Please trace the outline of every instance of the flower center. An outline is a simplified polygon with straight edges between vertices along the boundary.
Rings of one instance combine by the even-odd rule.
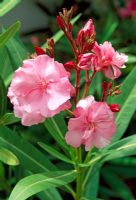
[[[45,82],[47,81],[41,80],[38,82],[38,87],[41,89],[46,89],[48,84]]]
[[[93,132],[94,130],[94,123],[93,122],[89,122],[89,123],[85,131],[83,136],[83,140],[85,140],[89,138]]]
[[[88,126],[88,130],[90,130],[94,128],[94,123],[93,122],[89,122]]]

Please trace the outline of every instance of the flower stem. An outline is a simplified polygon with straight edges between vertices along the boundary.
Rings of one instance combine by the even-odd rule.
[[[77,166],[77,175],[76,190],[76,195],[75,200],[80,200],[80,199],[82,195],[82,181],[83,183],[82,178],[82,168],[79,166]],[[82,163],[82,156],[81,147],[77,148],[77,153],[76,151],[77,154],[78,164],[81,163]]]
[[[80,71],[78,68],[76,71],[76,75],[75,88],[75,96],[74,100],[75,104],[75,106],[78,100],[78,95],[80,84]]]
[[[89,71],[86,71],[86,82],[83,94],[82,98],[85,98],[87,96],[89,87],[94,77],[96,72],[95,71],[93,72],[91,77],[89,79]]]

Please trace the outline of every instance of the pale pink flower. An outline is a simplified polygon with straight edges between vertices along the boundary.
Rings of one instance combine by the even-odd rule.
[[[116,131],[116,126],[115,121],[114,114],[110,109],[108,105],[104,102],[97,102],[95,101],[93,96],[89,96],[84,99],[79,101],[74,112],[75,116],[75,118],[71,118],[69,121],[68,126],[68,131],[66,134],[66,142],[72,146],[76,148],[78,148],[81,144],[85,145],[85,149],[88,150],[92,147],[95,146],[99,148],[103,147],[109,143],[110,143],[112,137]]]
[[[33,59],[28,59],[23,62],[23,66],[16,70],[8,92],[8,96],[11,102],[14,106],[14,111],[16,116],[22,119],[22,124],[28,126],[39,123],[45,120],[45,118],[53,116],[61,111],[70,107],[71,105],[69,100],[74,93],[74,89],[69,80],[69,72],[67,72],[62,64],[55,61],[47,55],[41,55]]]
[[[125,68],[125,67],[124,63],[127,62],[128,58],[125,54],[119,53],[113,48],[111,43],[109,42],[103,42],[105,43],[98,45],[96,42],[95,44],[92,50],[92,51],[94,54],[94,56],[92,58],[92,66],[93,70],[98,71],[104,71],[102,72],[106,75],[105,76],[111,79],[115,79],[119,77],[121,74],[120,68]]]

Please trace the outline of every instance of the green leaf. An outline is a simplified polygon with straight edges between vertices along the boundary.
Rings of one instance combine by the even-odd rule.
[[[51,188],[57,187],[68,184],[69,183],[73,181],[76,177],[76,171],[58,171],[56,172],[51,172],[43,173],[32,175],[22,179],[22,180],[18,182],[18,183],[13,190],[9,198],[9,200],[24,200],[33,195],[44,190]]]
[[[121,164],[119,165],[113,165],[114,163],[113,164],[108,166],[108,168],[116,174],[122,177],[127,178],[136,178],[136,172],[135,167],[127,166],[121,166]],[[110,162],[111,164],[111,161]]]
[[[104,152],[105,150],[109,151],[109,155],[105,156],[104,161],[111,160],[117,158],[123,157],[131,155],[136,155],[136,135],[131,135],[133,136],[130,136],[126,138],[116,142],[110,145],[105,148],[104,147]]]
[[[48,160],[49,159],[45,156],[33,146],[33,145],[26,141],[15,133],[15,132],[6,127],[2,126],[0,126],[0,146],[2,146],[15,154],[18,158],[20,162],[20,165],[25,169],[34,173],[46,171],[50,170],[54,170],[57,168]]]
[[[135,199],[132,193],[128,187],[121,179],[122,178],[118,178],[120,177],[118,176],[110,170],[109,171],[106,167],[104,171],[103,169],[103,176],[106,182],[110,187],[114,189],[117,194],[118,192],[118,195],[121,199],[126,200],[135,200]]]
[[[18,158],[20,162],[21,167],[25,168],[24,169],[29,171],[33,173],[38,173],[51,170],[57,170],[56,166],[51,163],[46,156],[45,156],[37,149],[30,143],[26,141],[15,133],[15,132],[6,127],[2,126],[0,126],[0,146],[2,146],[13,152]],[[51,189],[53,194],[55,192],[59,193],[54,189]],[[59,199],[55,199],[53,200],[57,200]]]
[[[115,17],[111,15],[109,16],[108,16],[105,28],[104,29],[103,36],[101,40],[101,44],[102,43],[107,40],[109,40],[111,36],[116,29],[118,25],[118,22],[113,20],[115,20]]]
[[[39,199],[40,198],[42,200],[47,200],[45,199],[50,200],[63,200],[62,197],[61,197],[59,192],[56,191],[58,190],[52,189],[48,189],[44,191],[37,194],[36,197],[37,195]]]
[[[64,155],[60,153],[50,146],[47,145],[41,142],[38,142],[38,143],[40,146],[42,148],[46,151],[51,155],[59,159],[60,160],[61,160],[68,163],[73,164],[73,162],[68,158]]]
[[[120,158],[110,161],[110,163],[118,165],[127,166],[134,166],[135,168],[136,164],[136,158],[134,157],[123,157],[125,158]]]
[[[52,38],[53,38],[55,43],[59,41],[62,37],[64,35],[63,30],[62,32],[61,30],[57,32]],[[78,15],[74,17],[71,21],[72,24],[74,24],[78,21],[81,16],[81,14],[78,14]],[[42,48],[45,48],[47,44],[47,41],[43,46],[42,44]]]
[[[1,147],[0,148],[0,160],[6,164],[10,165],[14,165],[14,166],[19,164],[19,161],[17,157],[10,151],[5,148]]]
[[[132,55],[128,55],[128,63],[136,63],[136,56]]]
[[[62,117],[59,115],[56,116],[51,118],[46,119],[44,123],[44,125],[48,131],[55,140],[60,145],[65,152],[65,150],[67,151],[69,150],[68,146],[65,141],[64,136],[63,137],[64,131],[63,133],[64,129],[62,132],[62,127],[61,125],[64,120],[63,117]],[[60,118],[59,120],[60,116],[63,121],[62,121],[60,125],[59,121],[60,123]]]
[[[6,86],[8,86],[12,78],[12,76],[14,72],[22,63],[25,58],[27,58],[27,51],[21,41],[15,37],[13,37],[8,41],[7,41],[6,45],[1,48],[0,49],[0,53],[1,57],[0,62],[0,73],[2,77],[4,80]]]
[[[99,192],[100,192],[100,196],[104,199],[102,200],[109,199],[112,197],[115,197],[113,198],[117,197],[116,191],[115,193],[112,189],[110,189],[105,186],[100,185]]]
[[[12,64],[14,72],[20,65],[22,65],[23,60],[27,58],[28,57],[28,53],[27,50],[21,40],[17,38],[18,34],[16,37],[12,37],[6,44],[7,49],[10,60]]]
[[[6,111],[7,103],[6,90],[4,82],[1,76],[0,77],[0,117],[4,115]]]
[[[19,3],[22,1],[20,0],[3,0],[0,4],[0,17],[2,17],[4,15],[12,9]]]
[[[92,198],[92,199],[96,198],[98,193],[99,179],[99,170],[94,174],[92,174],[92,177],[88,182],[85,189],[85,196],[89,198],[89,199]]]
[[[0,119],[0,125],[9,125],[15,123],[20,122],[20,119],[16,117],[15,117],[14,113],[7,113],[2,117]]]
[[[13,72],[13,67],[11,63],[11,60],[10,60],[6,46],[2,46],[4,47],[0,48],[0,56],[1,54],[0,61],[0,73],[4,81],[6,86],[7,86],[6,81],[6,80],[10,75],[10,78],[9,83],[11,79],[11,75]]]
[[[116,141],[120,139],[122,137],[126,130],[133,115],[136,109],[136,74],[136,66],[131,72],[123,83],[121,89],[122,92],[121,95],[117,96],[112,99],[112,102],[116,103],[121,105],[121,109],[119,113],[117,115],[116,119],[117,127],[117,131],[115,135],[114,136],[112,141]]]
[[[16,22],[7,29],[6,32],[2,33],[0,36],[0,47],[4,45],[5,45],[5,44],[10,38],[14,36],[16,32],[20,29],[21,23],[18,21]]]

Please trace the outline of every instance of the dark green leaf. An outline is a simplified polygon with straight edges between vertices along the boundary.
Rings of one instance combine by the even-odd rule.
[[[10,38],[14,36],[16,32],[20,29],[21,23],[18,21],[16,22],[8,28],[5,32],[0,35],[0,47],[6,44],[6,43]]]
[[[5,114],[7,105],[7,103],[6,90],[4,82],[1,76],[0,77],[0,117],[1,117]]]
[[[33,145],[26,141],[8,128],[7,127],[1,126],[0,129],[0,146],[2,146],[6,148],[10,151],[14,153],[18,158],[22,167],[34,173],[46,171],[50,170],[54,170],[57,168],[48,160],[49,159],[45,156],[33,146]]]
[[[51,155],[57,158],[58,158],[58,159],[71,164],[73,163],[71,160],[64,155],[60,153],[50,146],[45,144],[41,142],[38,142],[38,143],[40,146],[41,147]]]
[[[57,142],[63,149],[64,150],[68,150],[68,146],[65,141],[64,137],[64,133],[65,129],[62,130],[62,122],[64,127],[65,125],[66,127],[66,124],[64,125],[65,122],[63,122],[64,120],[62,116],[58,115],[57,116],[50,118],[46,119],[46,121],[44,123],[45,126],[48,131]],[[62,120],[60,124],[60,122],[61,118]]]
[[[119,197],[124,200],[135,200],[135,199],[132,193],[128,187],[122,180],[121,178],[111,171],[106,169],[104,170],[103,171],[103,176],[107,184],[117,192]]]
[[[15,117],[16,116],[12,113],[7,113],[2,117],[0,119],[0,125],[8,125],[19,122],[21,120],[19,118]]]
[[[112,141],[116,141],[122,137],[125,132],[134,113],[136,109],[136,74],[136,67],[135,67],[128,76],[123,83],[121,89],[122,92],[121,95],[117,96],[112,99],[112,102],[119,104],[121,107],[121,109],[116,118],[117,126],[117,131],[115,135],[114,136]]]

